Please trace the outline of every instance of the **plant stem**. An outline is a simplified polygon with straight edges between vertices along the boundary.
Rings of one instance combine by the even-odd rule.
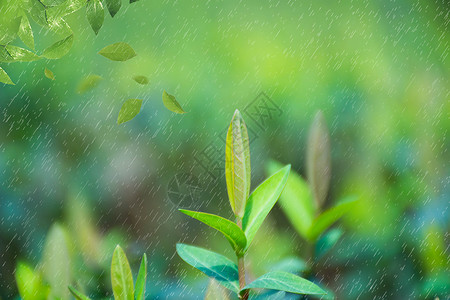
[[[238,269],[239,285],[240,289],[243,289],[245,286],[246,285],[245,280],[245,266],[244,255],[240,256],[238,256]],[[247,289],[243,294],[238,297],[243,300],[247,300],[249,296],[249,292]],[[236,223],[242,230],[242,221],[238,216],[236,219]]]

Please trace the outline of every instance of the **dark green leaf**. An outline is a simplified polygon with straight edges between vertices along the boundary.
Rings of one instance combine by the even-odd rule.
[[[74,37],[73,38],[73,34],[64,39],[57,42],[53,44],[44,50],[42,56],[48,59],[58,59],[62,57],[68,53],[72,46]]]
[[[55,77],[52,71],[46,68],[45,67],[44,73],[46,77],[52,80],[55,80]]]
[[[238,273],[237,265],[227,258],[214,252],[201,248],[183,244],[177,244],[177,254],[186,262],[204,273],[208,276],[213,278],[225,287],[237,293],[239,292]]]
[[[133,80],[142,85],[147,85],[149,83],[149,79],[145,76],[139,75],[133,77]]]
[[[250,156],[249,139],[246,125],[239,111],[237,109],[234,114],[227,133],[225,155],[225,171],[227,187],[230,204],[235,215],[241,219],[243,218],[246,204],[250,191],[251,178],[250,161]]]
[[[249,247],[256,233],[266,217],[278,199],[286,183],[291,166],[287,165],[276,173],[267,179],[256,188],[250,196],[247,202],[243,219],[243,229],[247,239],[247,248]]]
[[[90,298],[86,296],[71,286],[68,287],[69,290],[76,300],[90,300]]]
[[[99,54],[111,60],[116,61],[125,61],[130,59],[136,56],[135,52],[131,46],[124,42],[119,42],[107,46],[100,50]]]
[[[31,26],[28,19],[25,13],[22,17],[21,22],[19,28],[18,35],[25,45],[33,50],[34,50],[34,37]]]
[[[163,91],[163,97],[162,95],[163,103],[166,108],[173,112],[180,114],[186,113],[179,104],[174,96],[169,94],[165,91]]]
[[[320,237],[315,246],[315,256],[317,260],[321,259],[329,250],[331,250],[343,234],[342,230],[338,228],[335,228],[330,230],[324,234],[320,236]]]
[[[97,35],[103,24],[104,18],[104,11],[102,3],[98,0],[88,0],[86,8],[86,16],[91,27],[96,35]]]
[[[249,284],[240,292],[253,288],[261,288],[265,289],[278,290],[287,292],[299,294],[326,294],[323,290],[313,283],[307,280],[293,274],[285,272],[277,271],[273,271],[275,272],[270,272],[260,277]]]
[[[133,119],[140,111],[142,104],[142,100],[138,99],[128,99],[123,104],[119,113],[117,123],[120,124],[124,123]]]
[[[0,82],[11,85],[15,85],[10,78],[6,72],[0,67]]]
[[[145,253],[144,252],[139,270],[139,272],[136,280],[135,289],[135,299],[138,300],[144,300],[145,298],[145,290],[147,271],[147,257]]]
[[[121,6],[121,0],[105,0],[106,5],[111,16],[112,17],[114,17],[119,10],[120,10]]]
[[[316,114],[310,130],[307,147],[307,177],[314,195],[318,207],[320,207],[325,201],[328,191],[331,174],[331,164],[330,147],[329,134],[325,119],[322,112],[320,111]]]
[[[285,187],[278,202],[291,223],[301,236],[306,237],[309,229],[312,223],[316,213],[315,205],[309,186],[302,178],[302,177],[295,172],[291,170]],[[266,167],[268,175],[270,175],[274,173],[282,167],[280,163],[273,161],[268,163]]]
[[[26,49],[15,46],[10,45],[6,45],[5,47],[9,54],[13,57],[14,61],[26,62],[35,61],[40,59],[42,58],[38,56],[34,53]]]
[[[22,262],[19,262],[16,267],[15,273],[15,277],[19,293],[22,299],[26,300],[41,299],[46,299],[48,292],[48,287],[44,286],[42,278],[39,273],[34,271],[32,267]]]
[[[98,75],[92,74],[90,74],[80,81],[80,82],[77,88],[77,93],[82,94],[96,87],[100,82],[103,78]]]
[[[198,220],[215,229],[219,231],[227,238],[235,252],[239,255],[241,255],[245,248],[247,242],[246,237],[241,228],[234,223],[226,219],[216,215],[205,213],[192,211],[188,210],[180,209],[181,212],[193,218]]]
[[[113,255],[111,266],[111,279],[114,296],[115,300],[134,300],[134,288],[133,279],[129,263],[125,254],[121,247],[117,245]]]

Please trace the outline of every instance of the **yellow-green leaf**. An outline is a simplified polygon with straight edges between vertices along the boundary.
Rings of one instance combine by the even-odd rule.
[[[55,77],[52,71],[46,68],[45,67],[44,73],[46,77],[52,80],[55,80]]]
[[[168,109],[173,112],[180,114],[183,114],[187,112],[185,112],[177,101],[175,97],[175,96],[168,94],[164,89],[162,99],[163,99],[163,103],[167,109]]]
[[[71,286],[68,287],[69,290],[76,300],[90,300],[90,298],[86,296]]]
[[[41,57],[40,57],[34,53],[26,49],[19,47],[11,45],[6,45],[5,47],[7,51],[11,56],[14,60],[14,61],[25,62],[35,61],[41,59]]]
[[[133,279],[129,263],[125,254],[121,247],[118,244],[113,254],[111,266],[111,279],[114,296],[115,300],[134,300],[134,292]]]
[[[103,56],[111,60],[116,61],[125,61],[130,59],[136,56],[136,54],[132,47],[128,44],[124,42],[119,42],[107,46],[100,50],[98,53]]]
[[[210,279],[206,292],[204,300],[219,300],[217,299],[225,300],[229,300],[229,292],[223,287],[214,279]]]
[[[73,38],[74,40],[73,34],[53,44],[44,50],[42,56],[48,59],[58,59],[62,57],[68,53],[71,48],[73,44]]]
[[[25,45],[33,50],[34,50],[34,37],[32,29],[28,19],[26,15],[24,14],[23,14],[19,28],[18,35]]]
[[[77,93],[82,94],[96,87],[100,82],[103,78],[101,76],[94,74],[90,74],[81,80],[77,88]]]
[[[44,285],[41,275],[37,272],[34,271],[32,267],[25,263],[19,262],[16,267],[15,273],[15,277],[18,289],[20,295],[23,300],[43,300],[47,298],[48,291],[48,287]]]
[[[140,111],[142,104],[142,100],[140,99],[128,99],[128,100],[124,102],[119,113],[117,123],[120,124],[124,123],[133,119]]]
[[[0,67],[0,82],[11,85],[15,85],[13,81],[10,78],[6,72]]]
[[[133,80],[142,85],[147,85],[149,83],[149,79],[145,76],[139,75],[133,77]]]

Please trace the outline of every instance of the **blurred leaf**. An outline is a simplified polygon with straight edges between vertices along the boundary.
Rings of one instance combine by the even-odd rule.
[[[357,197],[353,196],[348,196],[341,201],[333,207],[324,212],[320,215],[314,220],[308,233],[308,239],[313,241],[316,240],[319,235],[327,229],[347,212],[352,208],[353,208],[357,201]]]
[[[45,244],[42,257],[42,267],[44,278],[49,284],[51,288],[50,298],[55,299],[69,299],[69,292],[68,287],[71,281],[71,259],[65,229],[60,225],[56,223],[51,228],[48,234]]]
[[[101,76],[93,74],[90,74],[81,80],[77,88],[77,93],[82,94],[96,87],[100,82],[103,78]]]
[[[236,109],[227,132],[225,155],[225,171],[227,188],[230,204],[235,215],[241,219],[242,219],[245,211],[246,204],[250,191],[251,179],[250,158],[249,139],[246,125],[239,111]]]
[[[302,177],[295,172],[291,170],[285,187],[280,197],[279,203],[284,212],[293,226],[301,236],[306,237],[309,229],[312,223],[316,213],[314,201],[308,184],[302,179]],[[270,175],[274,173],[283,166],[279,163],[271,160],[266,166],[267,174]]]
[[[90,298],[81,293],[71,286],[68,287],[69,290],[76,300],[90,300]]]
[[[149,83],[149,79],[145,76],[139,75],[133,77],[133,80],[142,85],[147,85]]]
[[[232,222],[226,219],[216,215],[201,212],[197,212],[188,210],[180,209],[181,212],[193,218],[198,220],[211,227],[219,231],[227,238],[236,254],[239,255],[243,254],[247,242],[246,237],[244,233],[239,226]]]
[[[97,35],[103,24],[104,18],[104,11],[102,3],[98,0],[88,0],[86,8],[86,16],[91,27],[96,35]]]
[[[147,257],[145,253],[144,252],[139,270],[139,272],[136,280],[135,291],[136,300],[144,300],[145,298],[145,290],[147,271]]]
[[[184,244],[178,244],[176,245],[178,255],[186,262],[195,268],[206,274],[208,276],[216,280],[225,287],[237,293],[239,292],[238,271],[237,265],[227,258],[214,252],[201,248]]]
[[[230,300],[228,293],[229,292],[214,279],[211,278],[208,285],[205,296],[204,300],[219,300],[217,299],[226,300]]]
[[[250,196],[247,202],[243,219],[243,229],[247,239],[247,248],[249,247],[256,233],[266,217],[278,199],[285,186],[291,166],[287,165],[276,173],[267,179],[256,188]]]
[[[118,244],[113,255],[111,266],[111,279],[114,296],[115,300],[134,300],[134,288],[133,279],[129,263],[125,254],[121,247]]]
[[[425,229],[424,234],[423,241],[420,245],[421,247],[420,251],[422,258],[422,262],[428,274],[438,273],[443,270],[448,270],[448,264],[447,247],[445,241],[446,240],[445,236],[446,234],[435,224],[429,224]]]
[[[43,300],[47,298],[48,291],[48,287],[44,286],[44,284],[41,275],[33,270],[30,266],[22,262],[18,262],[15,272],[15,276],[18,289],[20,295],[23,300]]]
[[[307,280],[293,274],[285,272],[279,271],[276,271],[267,273],[260,277],[255,280],[242,289],[241,292],[253,288],[261,288],[265,289],[278,290],[287,292],[299,294],[326,294],[323,290],[313,283]]]
[[[42,56],[48,59],[58,59],[62,57],[68,53],[72,46],[74,37],[73,38],[73,34],[53,44],[44,50]]]
[[[52,71],[46,68],[45,67],[44,73],[46,77],[52,80],[55,80],[55,77]]]
[[[163,103],[166,108],[173,112],[180,114],[186,113],[179,104],[174,96],[169,94],[165,91],[163,91],[163,97],[162,95],[163,101]]]
[[[305,271],[309,268],[306,262],[300,258],[296,257],[289,257],[284,259],[283,259],[272,266],[270,267],[270,271],[281,271],[291,273],[300,273]]]
[[[250,300],[285,300],[286,298],[286,292],[282,291],[270,290],[265,293],[259,294],[251,293],[249,299]]]
[[[0,30],[0,45],[4,45],[8,44],[13,41],[16,37],[19,30],[21,19],[20,15],[21,11],[20,5],[20,1],[0,1],[0,23],[1,21]]]
[[[427,299],[431,296],[434,296],[440,299],[439,296],[443,299],[450,294],[450,272],[447,265],[447,269],[431,275],[421,282],[421,291],[422,299]]]
[[[140,111],[142,104],[142,100],[138,99],[127,99],[123,104],[119,113],[117,123],[120,124],[124,123],[133,119]]]
[[[11,85],[15,85],[10,78],[6,72],[0,67],[0,82]]]
[[[101,264],[103,268],[109,268],[111,264],[113,253],[118,245],[122,245],[125,247],[127,244],[126,233],[118,229],[112,229],[104,236],[101,242],[100,249],[100,254]]]
[[[314,119],[309,134],[307,148],[307,160],[306,164],[307,172],[307,177],[314,195],[318,207],[321,207],[325,200],[328,192],[331,174],[331,164],[330,147],[329,134],[325,119],[322,112],[318,111]]]
[[[315,245],[315,254],[316,260],[318,260],[322,258],[327,252],[331,250],[343,234],[342,230],[338,228],[335,228],[330,230],[322,235],[321,235],[319,239]]]
[[[15,46],[9,45],[5,45],[6,49],[11,56],[12,58],[13,56],[14,61],[26,62],[35,61],[41,59],[41,57],[40,57],[34,53],[26,49]]]
[[[120,10],[121,6],[121,0],[105,0],[106,5],[111,16],[112,17],[114,17],[119,10]]]
[[[136,56],[136,55],[135,51],[131,48],[131,46],[124,42],[119,42],[107,46],[100,50],[98,53],[103,56],[111,60],[116,61],[125,61],[130,59]]]
[[[33,50],[34,50],[34,37],[31,26],[27,17],[25,14],[23,14],[19,28],[18,35],[25,45]]]

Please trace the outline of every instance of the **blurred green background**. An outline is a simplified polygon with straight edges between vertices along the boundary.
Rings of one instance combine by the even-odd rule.
[[[189,219],[176,210],[180,206],[212,212],[231,218],[224,176],[210,177],[197,161],[208,144],[222,145],[222,161],[226,150],[220,141],[235,109],[240,109],[251,132],[252,188],[264,180],[264,164],[270,157],[291,165],[299,173],[305,175],[305,147],[309,125],[316,111],[323,110],[330,129],[332,150],[332,182],[327,207],[344,194],[360,195],[359,205],[338,225],[345,229],[345,235],[321,265],[320,280],[341,299],[417,299],[450,296],[448,239],[449,219],[449,99],[449,5],[444,1],[206,1],[140,1],[123,8],[113,19],[108,15],[97,37],[89,27],[83,9],[66,18],[75,35],[74,47],[63,59],[1,65],[15,82],[15,86],[0,85],[0,297],[8,300],[18,296],[13,272],[18,259],[34,264],[39,262],[47,232],[55,221],[64,225],[77,246],[73,264],[78,282],[87,286],[91,294],[105,295],[109,292],[108,257],[117,242],[122,243],[135,270],[144,251],[149,255],[149,298],[154,299],[200,299],[208,281],[175,255],[175,244],[181,241],[206,247],[230,255],[226,240],[194,220]],[[303,256],[303,242],[276,206],[257,238],[247,260],[256,274],[277,260],[290,256]],[[105,46],[118,41],[128,42],[139,55],[127,62],[113,62],[96,53]],[[200,185],[193,199],[182,200],[169,194],[176,174],[191,174]],[[117,116],[123,102],[129,98],[142,98],[144,102],[141,113],[131,121],[117,126]],[[188,114],[177,115],[167,110],[160,99],[164,89],[175,96]],[[57,39],[32,22],[38,52]],[[82,94],[76,92],[79,82],[91,73],[103,77],[98,86]],[[151,84],[142,87],[130,79],[136,75],[148,75]],[[263,92],[275,110],[268,111],[257,105]],[[55,82],[44,77],[44,67],[52,70],[56,77]]]

